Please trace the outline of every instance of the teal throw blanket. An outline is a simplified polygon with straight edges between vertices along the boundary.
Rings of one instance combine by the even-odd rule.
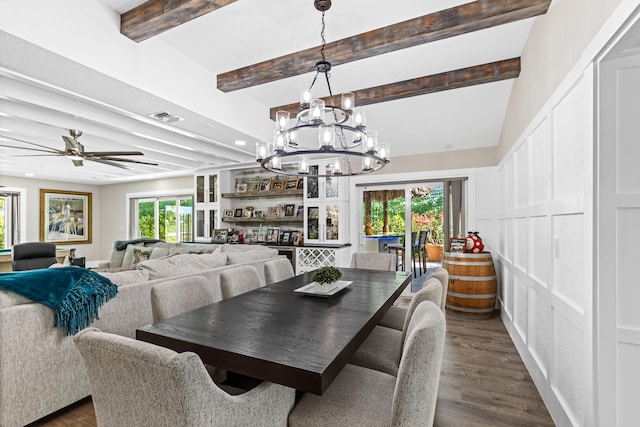
[[[72,335],[84,328],[89,326],[94,319],[98,319],[98,309],[103,303],[116,296],[118,291],[117,286],[107,278],[93,271],[77,267],[64,267],[4,273],[0,273],[0,289],[11,291],[44,305],[54,310],[55,314],[55,327],[66,328],[66,335]]]

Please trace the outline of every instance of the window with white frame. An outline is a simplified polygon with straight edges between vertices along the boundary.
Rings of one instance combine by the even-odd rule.
[[[21,220],[21,192],[8,190],[0,188],[0,249],[8,249],[20,242]]]
[[[193,240],[193,194],[179,195],[146,197],[142,196],[130,198],[131,207],[130,212],[130,218],[131,238],[152,238],[159,239],[172,243]]]

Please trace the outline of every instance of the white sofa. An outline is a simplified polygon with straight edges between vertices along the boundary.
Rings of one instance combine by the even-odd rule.
[[[84,366],[70,336],[66,336],[64,331],[54,327],[54,312],[50,309],[11,292],[0,291],[0,401],[0,427],[23,426],[56,411],[89,395],[90,391]],[[225,247],[225,252],[214,254],[183,254],[145,261],[138,264],[134,270],[111,273],[102,273],[118,285],[118,295],[103,305],[99,311],[100,319],[91,324],[104,331],[135,338],[135,329],[152,322],[150,291],[152,286],[170,278],[196,276],[205,276],[218,298],[220,294],[219,281],[220,272],[238,265],[253,265],[257,268],[261,282],[264,287],[264,262],[281,257],[275,249],[237,245],[236,247]]]

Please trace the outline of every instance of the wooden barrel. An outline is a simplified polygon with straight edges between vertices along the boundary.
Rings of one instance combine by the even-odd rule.
[[[465,316],[470,316],[476,319],[489,319],[493,315],[497,289],[496,275],[491,255],[488,251],[477,254],[457,252],[446,252],[444,257],[443,266],[449,273],[449,281],[446,302],[446,310],[452,313]]]

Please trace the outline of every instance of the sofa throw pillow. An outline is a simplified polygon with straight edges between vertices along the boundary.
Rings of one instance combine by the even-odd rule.
[[[151,254],[149,258],[150,259],[155,259],[167,256],[169,255],[169,247],[158,247],[154,246]]]
[[[137,264],[143,261],[150,259],[150,257],[155,248],[149,247],[134,247],[133,251],[134,255],[133,264]]]
[[[141,242],[140,244],[130,244],[126,247],[121,267],[129,267],[134,265],[134,256],[135,258],[134,249],[137,247],[143,247]]]
[[[226,264],[227,258],[225,254],[179,254],[174,256],[165,257],[158,259],[152,259],[143,262],[137,265],[137,269],[145,270],[149,272],[149,280],[188,274],[219,267]]]
[[[140,282],[147,281],[149,277],[148,271],[141,270],[132,270],[116,272],[99,272],[99,274],[109,279],[118,286],[126,285]]]

